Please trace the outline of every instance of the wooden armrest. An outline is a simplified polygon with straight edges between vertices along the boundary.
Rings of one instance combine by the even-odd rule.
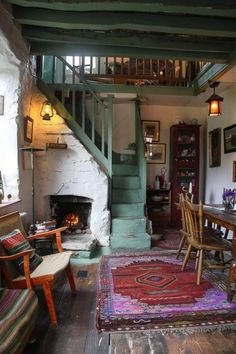
[[[20,257],[23,257],[23,266],[24,272],[27,288],[32,289],[30,274],[29,261],[29,256],[36,250],[32,249],[28,249],[30,250],[25,250],[16,254],[12,255],[2,256],[0,256],[0,261],[7,261],[14,260]]]
[[[34,252],[34,249],[28,249],[30,250],[25,250],[21,252],[11,255],[6,255],[2,256],[1,254],[0,258],[0,261],[7,261],[14,260],[21,257],[28,256]]]
[[[64,226],[66,227],[62,227],[47,231],[39,232],[33,235],[28,236],[27,239],[28,240],[30,241],[35,240],[46,237],[51,236],[55,236],[56,238],[56,242],[58,251],[60,252],[64,251],[62,250],[61,239],[61,232],[65,231],[68,227]]]

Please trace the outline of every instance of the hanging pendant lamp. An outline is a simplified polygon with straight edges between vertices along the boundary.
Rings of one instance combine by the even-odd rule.
[[[219,82],[211,82],[209,85],[209,87],[213,88],[213,94],[208,98],[209,99],[205,102],[208,103],[208,115],[212,117],[216,117],[222,114],[222,103],[224,99],[220,96],[216,94],[215,93],[215,88],[219,86]]]

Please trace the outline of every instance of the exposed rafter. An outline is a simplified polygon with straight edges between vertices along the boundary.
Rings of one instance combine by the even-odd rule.
[[[136,13],[130,13],[108,12],[102,13],[92,12],[76,13],[72,11],[57,11],[41,9],[27,9],[16,6],[14,8],[14,15],[20,24],[43,26],[68,29],[101,30],[101,31],[114,30],[129,30],[147,32],[170,33],[174,34],[197,35],[225,37],[236,38],[236,28],[234,19],[215,18],[194,16],[176,15]]]
[[[31,45],[31,53],[35,55],[53,55],[55,54],[64,56],[65,55],[100,56],[130,57],[141,58],[156,58],[163,59],[167,58],[172,59],[195,60],[202,61],[214,61],[220,63],[227,63],[228,61],[224,54],[220,53],[209,53],[193,52],[185,50],[184,52],[180,52],[172,50],[159,50],[143,48],[138,48],[134,47],[132,48],[116,46],[110,46],[82,45],[67,44],[61,43],[54,43],[53,46],[49,43],[44,43],[43,48],[41,42],[33,42]]]
[[[190,51],[216,53],[231,53],[232,48],[235,44],[235,41],[231,39],[226,40],[217,38],[199,38],[196,36],[182,36],[164,35],[151,33],[123,31],[109,31],[103,32],[79,30],[71,30],[71,31],[45,27],[31,26],[24,25],[22,29],[23,36],[32,42],[44,41],[52,43],[56,42],[61,43],[88,45],[117,46],[124,47],[134,47],[166,50],[181,51],[187,50]]]
[[[26,0],[12,0],[11,3],[26,7],[42,8],[65,11],[114,11],[143,12],[152,13],[157,12],[171,14],[179,14],[194,15],[209,16],[213,17],[218,16],[236,18],[236,4],[234,0],[229,0],[225,1],[219,0],[200,0],[196,1],[190,0],[182,0],[181,2],[178,0],[141,0],[137,1],[133,0],[125,1],[127,0],[109,0],[111,1],[103,0],[96,1],[90,0],[53,1],[43,0],[38,1]]]

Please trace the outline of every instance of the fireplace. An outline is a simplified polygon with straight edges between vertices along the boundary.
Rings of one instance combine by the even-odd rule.
[[[90,219],[92,203],[91,199],[84,197],[77,196],[71,195],[51,195],[50,200],[51,216],[56,219],[56,223],[57,227],[66,226],[68,227],[67,231],[74,234],[85,233],[91,233],[90,228]]]

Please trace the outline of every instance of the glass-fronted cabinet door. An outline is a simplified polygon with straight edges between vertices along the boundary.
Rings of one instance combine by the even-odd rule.
[[[176,226],[180,224],[180,212],[177,205],[180,193],[182,192],[183,188],[191,191],[194,195],[194,202],[198,202],[199,190],[199,139],[200,125],[195,125],[179,124],[177,125],[173,125],[170,130],[170,174],[172,186],[171,205],[171,224]]]

